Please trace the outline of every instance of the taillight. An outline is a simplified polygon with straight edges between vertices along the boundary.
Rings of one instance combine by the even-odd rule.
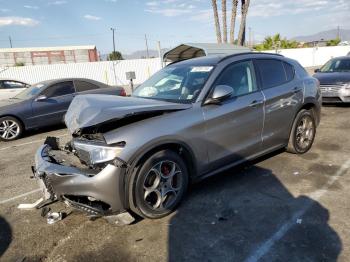
[[[123,87],[120,91],[119,95],[122,96],[126,96],[126,92],[124,88]]]

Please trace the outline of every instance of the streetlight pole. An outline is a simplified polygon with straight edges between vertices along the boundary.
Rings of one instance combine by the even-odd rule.
[[[113,49],[114,55],[116,51],[115,48],[115,30],[117,29],[113,28],[109,28],[112,30],[113,44]]]

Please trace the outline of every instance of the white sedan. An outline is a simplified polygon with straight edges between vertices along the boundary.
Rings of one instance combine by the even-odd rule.
[[[25,89],[29,87],[29,85],[25,83],[19,81],[13,80],[1,80],[0,78],[0,100],[3,100],[8,99],[15,96],[19,93]]]

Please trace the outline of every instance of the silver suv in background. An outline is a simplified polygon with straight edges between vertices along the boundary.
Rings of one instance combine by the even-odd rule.
[[[309,76],[297,62],[279,55],[258,53],[243,53],[223,57],[217,56],[192,59],[172,64],[157,73],[137,88],[132,97],[118,97],[102,95],[82,95],[75,98],[66,115],[65,122],[72,135],[72,141],[62,147],[57,138],[49,138],[36,152],[34,173],[40,184],[45,197],[42,203],[36,203],[38,208],[57,200],[61,200],[74,207],[85,211],[91,215],[111,217],[115,214],[137,214],[142,217],[159,218],[172,212],[180,202],[186,191],[189,183],[212,175],[248,160],[256,158],[278,149],[285,148],[291,153],[303,154],[311,148],[320,119],[321,96],[317,80]]]

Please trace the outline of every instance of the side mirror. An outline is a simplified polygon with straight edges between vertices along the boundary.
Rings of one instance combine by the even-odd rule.
[[[316,69],[315,68],[314,73],[316,73],[320,72],[320,69]]]
[[[233,88],[227,85],[217,85],[214,89],[210,97],[208,97],[204,104],[206,105],[209,104],[219,104],[226,99],[232,96],[234,92]]]
[[[47,97],[45,95],[41,95],[39,96],[34,100],[38,102],[47,100]]]

